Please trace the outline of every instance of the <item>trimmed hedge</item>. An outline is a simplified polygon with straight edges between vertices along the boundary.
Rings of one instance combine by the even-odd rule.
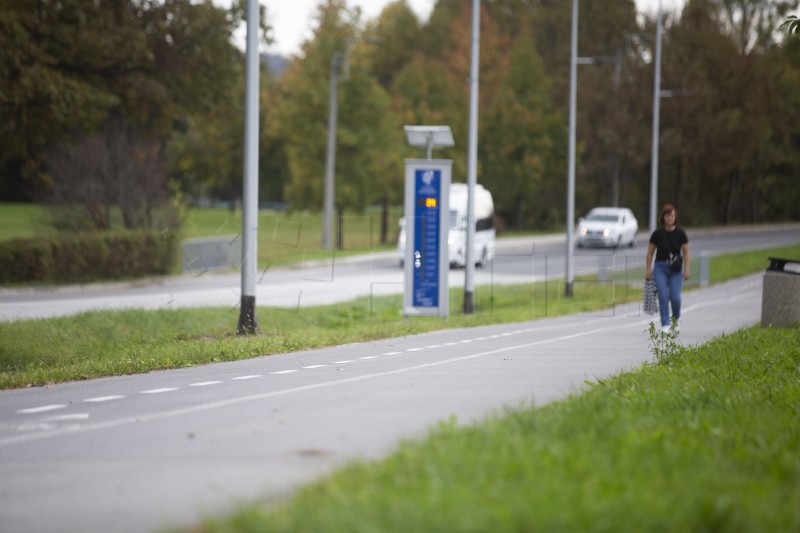
[[[114,231],[110,232],[91,232],[51,237],[16,239],[0,243],[0,284],[10,284],[35,282],[44,283],[69,283],[121,279],[166,274],[171,271],[176,259],[176,243],[173,233],[165,237],[157,231]]]

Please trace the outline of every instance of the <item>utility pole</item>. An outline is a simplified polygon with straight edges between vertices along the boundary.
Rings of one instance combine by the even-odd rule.
[[[577,49],[578,15],[578,0],[573,0],[572,7],[572,20],[569,99],[570,103],[569,128],[569,145],[566,230],[567,228],[565,274],[565,297],[571,298],[573,294],[574,267],[573,262],[574,223],[575,171],[576,110]]]
[[[657,229],[656,214],[657,210],[658,178],[659,138],[660,104],[661,93],[660,89],[661,83],[661,52],[662,30],[662,1],[659,0],[657,20],[656,47],[656,54],[654,68],[653,119],[652,142],[651,171],[651,187],[650,202],[649,227],[651,234]]]
[[[242,252],[240,313],[237,330],[238,334],[252,334],[257,332],[255,289],[257,270],[258,208],[258,148],[259,126],[258,120],[259,108],[258,98],[259,86],[259,57],[258,46],[259,12],[257,0],[247,0],[246,70],[245,110],[245,133],[243,190]]]
[[[614,63],[618,66],[615,72],[615,87],[619,83],[621,56],[619,52],[614,56],[578,57],[577,53],[578,41],[578,6],[579,0],[573,0],[572,9],[571,51],[570,66],[569,114],[569,136],[567,206],[566,228],[567,232],[565,266],[565,297],[573,298],[574,272],[573,259],[574,253],[575,192],[576,142],[576,110],[577,64],[591,64]]]
[[[328,134],[326,158],[324,200],[324,222],[322,240],[322,248],[328,250],[333,248],[333,238],[335,187],[336,142],[338,114],[338,84],[340,61],[340,52],[334,52],[331,58],[330,75],[329,106]]]
[[[474,284],[475,264],[474,255],[475,227],[476,223],[474,206],[477,177],[477,131],[478,109],[479,73],[480,10],[480,0],[472,0],[472,29],[471,50],[469,128],[468,151],[468,170],[467,183],[468,187],[467,202],[467,225],[465,259],[465,286],[463,311],[465,315],[474,314]]]

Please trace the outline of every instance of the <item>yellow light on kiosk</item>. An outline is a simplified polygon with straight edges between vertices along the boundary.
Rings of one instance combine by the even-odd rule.
[[[426,198],[425,201],[425,205],[426,207],[435,208],[437,205],[437,199],[435,198]]]

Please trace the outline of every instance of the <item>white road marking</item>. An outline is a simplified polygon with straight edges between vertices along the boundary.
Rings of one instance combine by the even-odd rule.
[[[142,391],[140,391],[140,394],[157,394],[175,391],[179,389],[178,388],[168,387],[164,387],[166,388],[161,388]]]
[[[35,414],[65,408],[69,405],[65,404],[53,404],[32,408],[22,409],[17,411],[18,414]]]
[[[246,376],[242,376],[231,378],[233,380],[246,380],[259,378],[264,376],[260,375],[244,375]]]
[[[448,342],[443,344],[446,346],[453,346],[459,344],[456,342]]]
[[[381,355],[388,356],[397,355],[403,353],[401,352],[388,352]]]
[[[355,362],[352,360],[343,360],[341,361],[337,361],[332,364],[345,364]]]
[[[75,413],[77,414],[58,415],[47,417],[42,420],[48,422],[61,421],[82,420],[86,420],[90,417],[89,413]]]
[[[378,358],[381,356],[374,355],[372,356],[367,356],[359,358],[361,360],[369,360]]]
[[[429,349],[433,349],[441,347],[441,345],[430,345],[425,347],[425,348]]]
[[[409,352],[414,352],[423,350],[423,348],[417,347],[413,348],[410,348],[404,351]]]
[[[313,369],[320,368],[328,366],[324,364],[316,364],[318,365],[312,365],[302,367],[305,369]]]
[[[223,382],[221,381],[207,381],[205,382],[201,382],[193,383],[188,386],[192,387],[201,387],[219,384]]]
[[[281,371],[272,372],[269,374],[274,375],[287,374],[297,372],[297,370],[285,370]]]
[[[99,403],[103,402],[126,398],[124,395],[110,395],[108,396],[96,397],[84,399],[83,402],[88,403]]]

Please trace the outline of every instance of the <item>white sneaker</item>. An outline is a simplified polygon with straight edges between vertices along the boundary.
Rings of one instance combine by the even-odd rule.
[[[664,333],[669,333],[671,330],[671,326],[667,325],[661,327],[661,331]]]
[[[676,320],[672,329],[677,333],[680,330],[681,324],[679,320]]]

